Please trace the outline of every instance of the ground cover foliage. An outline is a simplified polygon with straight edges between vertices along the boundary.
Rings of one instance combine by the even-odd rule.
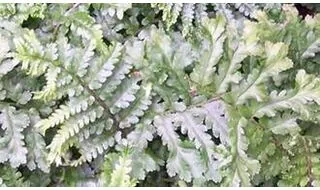
[[[320,37],[320,16],[317,5],[291,4],[152,4],[0,4],[0,186],[313,186],[320,186],[320,129],[320,69],[319,65]]]

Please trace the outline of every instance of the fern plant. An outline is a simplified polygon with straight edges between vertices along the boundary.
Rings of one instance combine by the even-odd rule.
[[[317,66],[319,47],[319,15],[301,17],[293,5],[231,4],[1,4],[0,9],[0,180],[0,186],[228,186],[318,186],[320,177],[318,125],[319,121],[320,87],[319,71]]]

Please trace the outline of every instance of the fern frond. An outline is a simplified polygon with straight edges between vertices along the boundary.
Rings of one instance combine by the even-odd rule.
[[[110,154],[110,157],[107,157],[107,159],[104,164],[104,172],[102,176],[102,178],[104,181],[105,185],[109,186],[110,187],[128,187],[135,186],[136,182],[135,179],[131,179],[130,175],[128,174],[132,171],[131,165],[132,161],[128,156],[126,152],[122,155]]]
[[[260,164],[258,160],[249,157],[246,152],[248,147],[248,141],[246,137],[244,129],[247,125],[248,120],[242,117],[240,118],[231,119],[230,124],[231,128],[230,135],[230,140],[232,145],[231,147],[232,161],[231,165],[232,169],[231,172],[227,178],[227,184],[234,186],[251,186],[251,180],[254,175],[259,173],[260,169]]]
[[[318,40],[314,42],[305,50],[307,51],[303,52],[302,57],[302,58],[306,58],[305,59],[314,57],[316,53],[318,53],[320,50],[320,40]]]
[[[31,185],[27,182],[29,181],[24,181],[24,179],[22,176],[21,172],[17,171],[17,169],[12,168],[8,166],[1,166],[0,175],[1,180],[0,186],[5,187],[27,187]]]
[[[267,94],[265,93],[266,89],[264,89],[263,84],[269,77],[273,77],[278,75],[282,72],[294,66],[290,59],[285,56],[287,56],[288,48],[283,43],[274,44],[267,42],[265,45],[265,63],[259,71],[255,70],[252,71],[252,74],[249,74],[248,79],[245,83],[246,83],[243,87],[241,83],[240,85],[244,90],[238,95],[237,100],[238,105],[242,103],[247,99],[254,98],[258,101],[262,102],[261,101],[266,98]]]
[[[163,143],[168,146],[170,152],[166,167],[168,171],[169,176],[174,176],[178,174],[180,178],[188,182],[190,182],[192,178],[201,178],[204,170],[204,167],[202,163],[200,153],[187,142],[182,142],[174,130],[175,128],[170,118],[157,116],[154,121],[155,126],[159,134],[162,138]]]
[[[1,144],[0,153],[1,151],[0,162],[3,163],[9,160],[11,167],[16,168],[21,164],[27,164],[27,148],[25,147],[24,136],[21,132],[29,125],[30,121],[27,115],[18,111],[14,107],[8,106],[10,107],[5,107],[1,109],[0,119],[1,127],[5,132],[4,136],[2,136],[0,140]]]
[[[255,114],[258,118],[264,115],[271,116],[269,117],[275,116],[276,112],[282,110],[287,109],[291,109],[296,112],[303,115],[305,117],[309,117],[310,113],[307,108],[309,102],[319,104],[319,79],[312,75],[307,74],[304,70],[299,70],[296,76],[296,80],[295,81],[296,85],[294,90],[290,91],[284,90],[278,93],[275,91],[271,92],[270,97],[270,101],[258,108]]]
[[[48,173],[50,169],[47,160],[47,154],[46,145],[44,140],[39,131],[35,126],[35,125],[40,119],[39,114],[34,110],[29,110],[29,114],[28,115],[30,119],[30,123],[26,130],[25,131],[25,138],[26,146],[28,150],[27,159],[27,165],[30,170],[33,170],[37,168],[41,169],[43,172]]]
[[[2,4],[0,8],[0,17],[3,18],[8,19],[12,21],[16,22],[20,24],[24,21],[28,19],[29,16],[33,18],[44,18],[44,11],[45,13],[47,7],[46,4],[16,4],[4,3],[6,4]]]
[[[106,4],[96,5],[94,6],[99,7],[100,11],[101,11],[102,15],[106,15],[107,14],[111,16],[112,18],[115,14],[117,17],[117,18],[121,20],[123,18],[124,12],[132,7],[131,3],[114,3],[110,4]]]
[[[225,19],[221,16],[219,16],[215,19],[209,19],[203,22],[204,34],[208,34],[208,38],[210,42],[209,48],[207,44],[203,44],[203,48],[205,52],[201,56],[199,62],[195,67],[193,71],[190,76],[191,80],[196,83],[199,90],[211,84],[212,82],[212,78],[214,74],[216,69],[215,67],[218,63],[223,53],[223,46],[226,35],[224,34],[225,30]]]

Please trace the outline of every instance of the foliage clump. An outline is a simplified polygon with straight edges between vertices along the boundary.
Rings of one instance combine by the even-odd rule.
[[[302,17],[293,5],[279,4],[197,4],[0,4],[0,186],[316,186],[320,185],[319,135],[320,81],[319,75],[320,27],[320,14]]]

